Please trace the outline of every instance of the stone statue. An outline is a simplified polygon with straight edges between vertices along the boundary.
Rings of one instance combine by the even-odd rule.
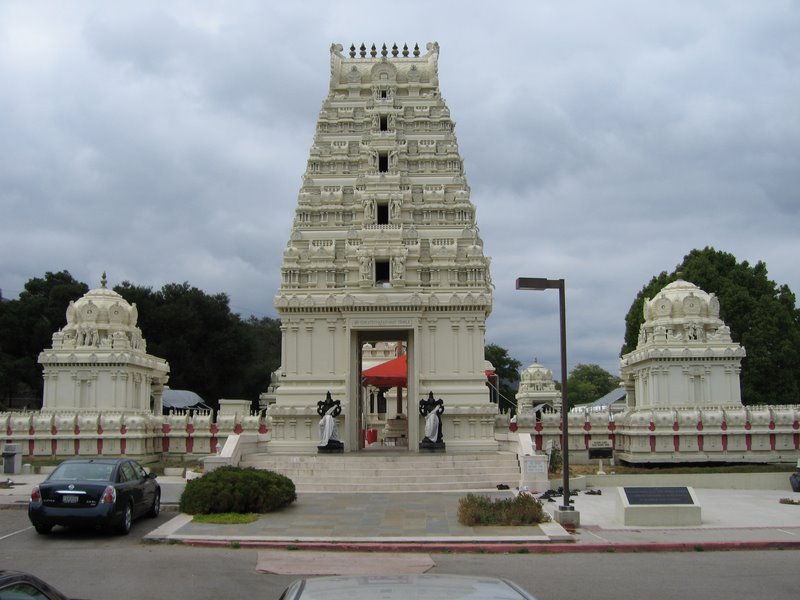
[[[445,445],[442,435],[442,431],[441,416],[444,411],[444,404],[442,399],[435,400],[431,390],[427,399],[420,400],[419,405],[419,414],[426,417],[425,426],[425,436],[419,445],[419,449],[434,452],[445,452]]]
[[[360,272],[362,280],[368,280],[372,278],[372,258],[365,256],[359,257],[360,263]]]
[[[709,341],[713,341],[732,342],[730,330],[728,326],[723,324],[714,332],[709,334],[708,337]]]
[[[405,258],[401,256],[397,256],[392,259],[393,274],[395,279],[401,279],[404,277],[405,263]]]
[[[392,219],[399,219],[401,215],[401,205],[399,200],[393,200],[391,206],[391,213]]]
[[[692,322],[687,329],[687,339],[691,341],[703,341],[703,326]]]
[[[341,404],[339,400],[333,400],[328,390],[325,400],[318,402],[317,411],[321,418],[319,424],[320,440],[318,446],[318,453],[342,453],[344,446],[339,436],[335,418],[341,414]]]

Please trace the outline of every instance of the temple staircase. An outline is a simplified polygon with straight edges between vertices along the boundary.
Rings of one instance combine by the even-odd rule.
[[[296,456],[264,453],[249,454],[242,458],[239,466],[270,470],[286,475],[293,481],[298,492],[416,492],[496,490],[499,483],[514,488],[518,486],[520,478],[520,467],[515,453],[505,452],[474,454],[423,454],[362,452],[354,454]]]

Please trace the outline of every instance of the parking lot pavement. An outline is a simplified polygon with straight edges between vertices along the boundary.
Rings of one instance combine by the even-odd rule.
[[[698,548],[750,549],[767,547],[800,548],[800,505],[780,503],[782,497],[800,501],[800,493],[775,490],[746,490],[694,489],[702,511],[701,525],[688,527],[647,527],[622,525],[617,514],[617,488],[600,488],[601,495],[578,494],[573,499],[580,516],[580,526],[571,533],[555,522],[526,527],[464,527],[457,522],[458,499],[466,492],[411,493],[301,494],[295,503],[283,510],[264,515],[254,523],[243,525],[215,525],[194,523],[188,515],[177,515],[146,536],[148,541],[181,541],[185,543],[215,545],[237,543],[252,545],[303,545],[316,548],[331,546],[371,550],[418,547],[426,550],[434,546],[460,549],[491,548],[501,552],[523,545],[531,551],[542,548],[546,551],[664,550]],[[44,479],[43,475],[12,475],[13,486],[0,489],[0,507],[26,508],[32,486]],[[186,483],[181,477],[158,477],[162,490],[162,499],[166,509],[175,508]],[[551,514],[559,501],[543,504]]]

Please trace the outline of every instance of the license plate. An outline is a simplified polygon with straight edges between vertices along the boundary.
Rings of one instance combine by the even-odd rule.
[[[65,504],[77,504],[79,501],[79,497],[75,495],[66,495],[62,496],[62,502]]]

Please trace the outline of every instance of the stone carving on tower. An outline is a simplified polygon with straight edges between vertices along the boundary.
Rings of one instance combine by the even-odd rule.
[[[280,289],[274,300],[282,328],[282,362],[270,412],[272,428],[271,452],[306,452],[314,449],[317,437],[316,405],[329,391],[343,402],[339,425],[347,452],[357,450],[364,403],[360,395],[360,349],[365,342],[398,341],[408,344],[408,398],[423,397],[432,392],[447,403],[443,425],[449,451],[496,450],[493,427],[496,406],[490,403],[483,373],[485,321],[493,306],[489,258],[485,257],[450,113],[438,87],[438,43],[429,43],[424,54],[417,48],[351,46],[347,56],[338,44],[332,45],[330,90],[322,106],[282,264]],[[420,420],[409,410],[409,439],[420,439]]]
[[[168,380],[169,366],[163,359],[147,354],[145,341],[137,324],[138,312],[135,304],[131,305],[118,293],[106,287],[105,272],[101,281],[101,287],[89,291],[81,298],[70,303],[66,312],[67,324],[52,336],[52,347],[41,352],[37,361],[43,366],[44,390],[42,411],[95,412],[100,411],[154,413],[161,416],[161,399],[164,387]]]
[[[690,282],[680,279],[669,284],[653,299],[646,299],[644,303],[644,322],[640,328],[638,343],[635,350],[623,356],[621,360],[622,377],[627,391],[627,405],[632,408],[667,408],[688,407],[697,408],[741,406],[740,374],[741,359],[746,355],[744,347],[732,340],[730,330],[720,318],[720,306],[717,297],[702,290]]]

